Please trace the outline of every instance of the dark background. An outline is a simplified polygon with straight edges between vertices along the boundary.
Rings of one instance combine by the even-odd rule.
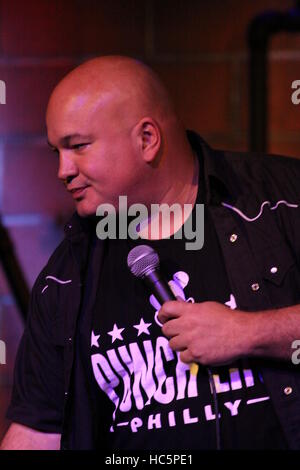
[[[197,130],[212,146],[230,149],[248,149],[248,53],[246,37],[247,26],[254,16],[267,9],[288,10],[295,2],[284,0],[97,0],[0,0],[0,79],[7,83],[6,105],[0,105],[0,211],[3,223],[8,229],[29,286],[33,284],[35,278],[62,237],[62,227],[72,210],[72,202],[56,178],[56,157],[47,149],[44,119],[46,104],[51,90],[61,77],[83,60],[101,54],[125,54],[144,60],[157,71],[173,95],[177,108],[187,127]],[[269,127],[269,152],[300,156],[300,107],[291,104],[291,82],[300,78],[300,35],[281,34],[272,39],[269,58],[270,79],[268,85],[270,122]],[[8,425],[3,416],[9,399],[15,353],[23,328],[12,296],[0,265],[0,339],[7,343],[7,365],[0,365],[0,439]]]

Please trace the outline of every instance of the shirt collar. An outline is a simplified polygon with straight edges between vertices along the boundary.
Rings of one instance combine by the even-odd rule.
[[[241,192],[240,184],[233,169],[228,163],[225,151],[212,149],[204,140],[200,135],[193,131],[187,130],[187,136],[191,146],[196,153],[200,162],[202,161],[202,165],[200,165],[200,172],[202,167],[203,174],[199,181],[204,183],[205,201],[207,204],[218,205],[222,202],[227,201],[234,201]]]
[[[91,226],[95,227],[95,217],[91,218],[87,217],[88,218],[80,217],[77,212],[74,212],[72,216],[69,221],[65,224],[64,229],[65,233],[68,238],[72,237],[73,241],[80,241],[82,236],[84,236],[84,234],[89,235],[91,232]]]

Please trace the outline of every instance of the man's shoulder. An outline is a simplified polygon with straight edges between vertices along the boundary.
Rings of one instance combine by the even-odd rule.
[[[193,146],[200,148],[205,155],[209,158],[213,158],[217,160],[222,160],[237,165],[237,167],[247,167],[254,166],[264,168],[274,172],[279,171],[283,168],[291,171],[300,172],[300,155],[299,158],[277,154],[257,152],[252,152],[245,150],[235,150],[221,149],[210,146],[202,136],[193,131],[187,131],[189,139]]]
[[[212,148],[201,136],[194,133],[193,137],[197,147],[201,149],[207,173],[212,173],[228,184],[231,190],[235,186],[239,186],[241,193],[248,192],[249,196],[251,190],[259,193],[263,197],[280,197],[282,196],[296,198],[300,203],[300,158],[273,154],[259,153],[244,151],[236,151]]]
[[[192,131],[186,131],[189,141],[203,163],[204,176],[206,181],[206,186],[210,196],[217,190],[222,189],[221,196],[219,194],[218,198],[238,201],[243,205],[259,207],[264,201],[268,201],[274,205],[281,201],[296,205],[300,208],[300,159],[281,155],[249,152],[247,151],[236,151],[212,148],[199,134]]]
[[[217,152],[223,154],[225,159],[229,162],[236,163],[242,166],[253,166],[267,170],[268,170],[274,173],[283,169],[286,169],[286,171],[294,171],[297,175],[300,171],[300,158],[299,158],[277,154],[263,153],[244,151],[218,150],[214,150]]]
[[[60,277],[68,276],[73,271],[73,264],[75,260],[73,255],[72,246],[73,242],[79,242],[78,250],[82,253],[83,249],[82,244],[85,238],[83,234],[82,228],[80,225],[79,216],[75,213],[64,226],[64,237],[62,240],[52,253],[43,269],[41,271],[36,281],[36,284],[44,280],[47,276]]]
[[[300,159],[288,156],[272,154],[267,154],[248,152],[238,152],[224,151],[224,157],[235,173],[240,180],[245,182],[246,186],[251,186],[255,189],[261,190],[264,193],[278,197],[289,197],[296,198],[300,203]]]
[[[71,270],[71,257],[68,240],[65,237],[61,242],[55,249],[50,256],[47,262],[40,272],[35,282],[34,287],[35,288],[39,287],[41,284],[45,284],[45,280],[49,277],[54,277],[63,279]]]
[[[70,243],[66,236],[63,239],[51,254],[45,266],[45,269],[64,269],[66,268],[68,263],[67,262],[71,255],[70,250]]]

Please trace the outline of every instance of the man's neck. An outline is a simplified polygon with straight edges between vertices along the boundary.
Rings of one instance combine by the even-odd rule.
[[[141,223],[139,229],[139,234],[141,238],[150,239],[160,239],[167,238],[175,233],[182,227],[189,216],[196,202],[198,190],[199,164],[198,159],[195,155],[189,166],[185,170],[186,179],[182,183],[182,178],[178,178],[167,190],[161,199],[159,204],[152,204],[148,219]]]

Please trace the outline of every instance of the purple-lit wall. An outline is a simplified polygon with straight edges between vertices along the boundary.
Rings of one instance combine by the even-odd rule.
[[[187,127],[196,129],[213,145],[230,149],[247,149],[248,110],[247,47],[245,36],[246,27],[252,17],[265,9],[288,10],[295,2],[284,0],[171,0],[26,0],[0,0],[0,79],[6,82],[6,105],[0,105],[0,212],[14,242],[16,252],[30,286],[62,236],[62,225],[72,211],[72,203],[56,179],[56,157],[46,148],[44,113],[50,91],[60,78],[83,59],[99,54],[125,54],[146,60],[161,76],[172,93],[178,109]],[[270,151],[300,157],[300,108],[291,103],[291,82],[300,78],[299,51],[300,35],[281,35],[271,42],[269,96],[270,122]],[[7,365],[0,365],[0,439],[7,425],[4,415],[10,392],[14,359],[22,327],[14,302],[0,267],[0,339],[7,343]]]

